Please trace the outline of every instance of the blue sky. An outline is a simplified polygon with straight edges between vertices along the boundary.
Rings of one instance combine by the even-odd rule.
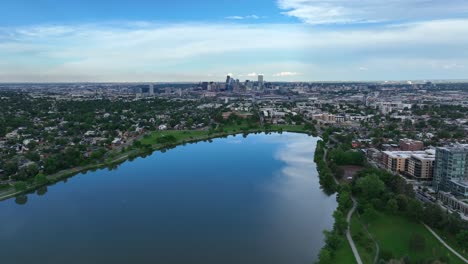
[[[255,79],[257,74],[264,74],[267,80],[276,81],[390,80],[468,79],[468,1],[464,0],[324,0],[301,0],[219,1],[207,0],[191,1],[183,0],[161,1],[88,0],[74,1],[42,0],[2,0],[0,15],[0,82],[129,81],[196,81],[207,80],[222,81],[228,73],[239,79]]]
[[[148,21],[177,22],[196,21],[215,22],[223,21],[225,17],[234,16],[244,16],[255,15],[262,16],[265,21],[289,22],[294,20],[281,15],[275,1],[261,0],[256,1],[248,0],[225,1],[205,0],[200,1],[186,0],[172,0],[168,1],[142,0],[135,1],[123,0],[86,0],[74,1],[52,0],[2,0],[2,14],[0,21],[3,25],[24,25],[40,23],[72,23],[118,21]]]

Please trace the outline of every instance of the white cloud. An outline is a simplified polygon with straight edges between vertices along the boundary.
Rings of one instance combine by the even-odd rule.
[[[384,1],[368,0],[276,0],[280,9],[284,10],[283,14],[297,18],[308,24],[321,24],[364,23],[384,21],[387,22],[402,21],[429,20],[458,17],[468,15],[468,1],[464,0],[450,0],[446,1],[438,0],[388,0]]]
[[[254,77],[258,76],[258,74],[254,72],[253,73],[249,73],[245,75],[249,77]]]
[[[224,18],[227,18],[225,19],[238,20],[242,20],[245,18],[242,16],[229,16]]]
[[[301,80],[390,79],[402,79],[410,75],[424,79],[437,78],[466,78],[466,69],[462,65],[468,65],[468,19],[411,23],[381,27],[373,29],[351,28],[324,29],[301,24],[240,24],[222,23],[217,25],[200,23],[172,24],[145,23],[115,24],[87,24],[60,26],[38,26],[15,28],[0,28],[0,81],[6,82],[13,81],[199,81],[208,78],[218,81],[224,80],[227,72],[243,72],[250,77],[260,71],[274,80]],[[355,71],[364,65],[368,71]]]
[[[294,72],[278,72],[280,73],[276,73],[272,76],[279,77],[289,77],[296,76],[300,75],[300,73]]]
[[[257,15],[248,15],[246,16],[229,16],[225,17],[226,19],[235,20],[254,19],[260,19],[265,17],[261,17]]]
[[[465,65],[456,63],[448,63],[450,64],[446,64],[442,66],[442,68],[447,70],[456,69],[461,69],[465,68]]]

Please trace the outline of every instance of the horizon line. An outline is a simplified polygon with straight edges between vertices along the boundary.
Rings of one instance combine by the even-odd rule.
[[[22,81],[4,82],[0,81],[0,85],[9,84],[152,84],[195,84],[205,82],[224,83],[224,81],[209,81],[203,80],[201,81],[50,81],[46,82],[42,81]],[[264,81],[267,83],[370,83],[403,82],[468,82],[468,79],[401,79],[399,80],[321,80],[307,81],[303,80],[289,81]]]

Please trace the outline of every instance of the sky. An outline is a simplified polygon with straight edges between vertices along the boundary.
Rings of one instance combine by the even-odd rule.
[[[258,74],[263,74],[266,81],[361,81],[468,79],[468,0],[238,0],[234,1],[194,0],[86,0],[74,1],[52,0],[2,0],[0,12],[0,82],[177,82],[222,81],[228,74],[241,80],[255,80]]]

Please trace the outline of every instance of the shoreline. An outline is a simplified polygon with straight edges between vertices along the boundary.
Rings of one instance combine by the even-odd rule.
[[[81,173],[86,173],[90,171],[107,168],[114,166],[116,166],[133,159],[150,155],[157,151],[172,149],[182,145],[196,143],[209,140],[231,136],[261,133],[279,133],[286,132],[313,135],[310,132],[303,130],[288,129],[287,127],[277,127],[268,130],[258,129],[254,129],[246,131],[237,131],[230,133],[215,133],[208,135],[208,134],[187,139],[184,139],[178,142],[166,144],[153,144],[150,152],[147,150],[141,149],[137,149],[130,151],[128,151],[108,162],[103,162],[96,164],[92,164],[82,167],[76,167],[60,171],[47,177],[48,182],[43,184],[32,184],[25,189],[17,192],[14,188],[0,195],[0,202],[22,195],[32,193],[45,186],[51,186],[59,182],[75,176]],[[193,132],[198,130],[182,130],[188,132]],[[144,137],[140,137],[137,141],[142,141]],[[153,131],[149,134],[150,136],[154,133],[159,131]]]

